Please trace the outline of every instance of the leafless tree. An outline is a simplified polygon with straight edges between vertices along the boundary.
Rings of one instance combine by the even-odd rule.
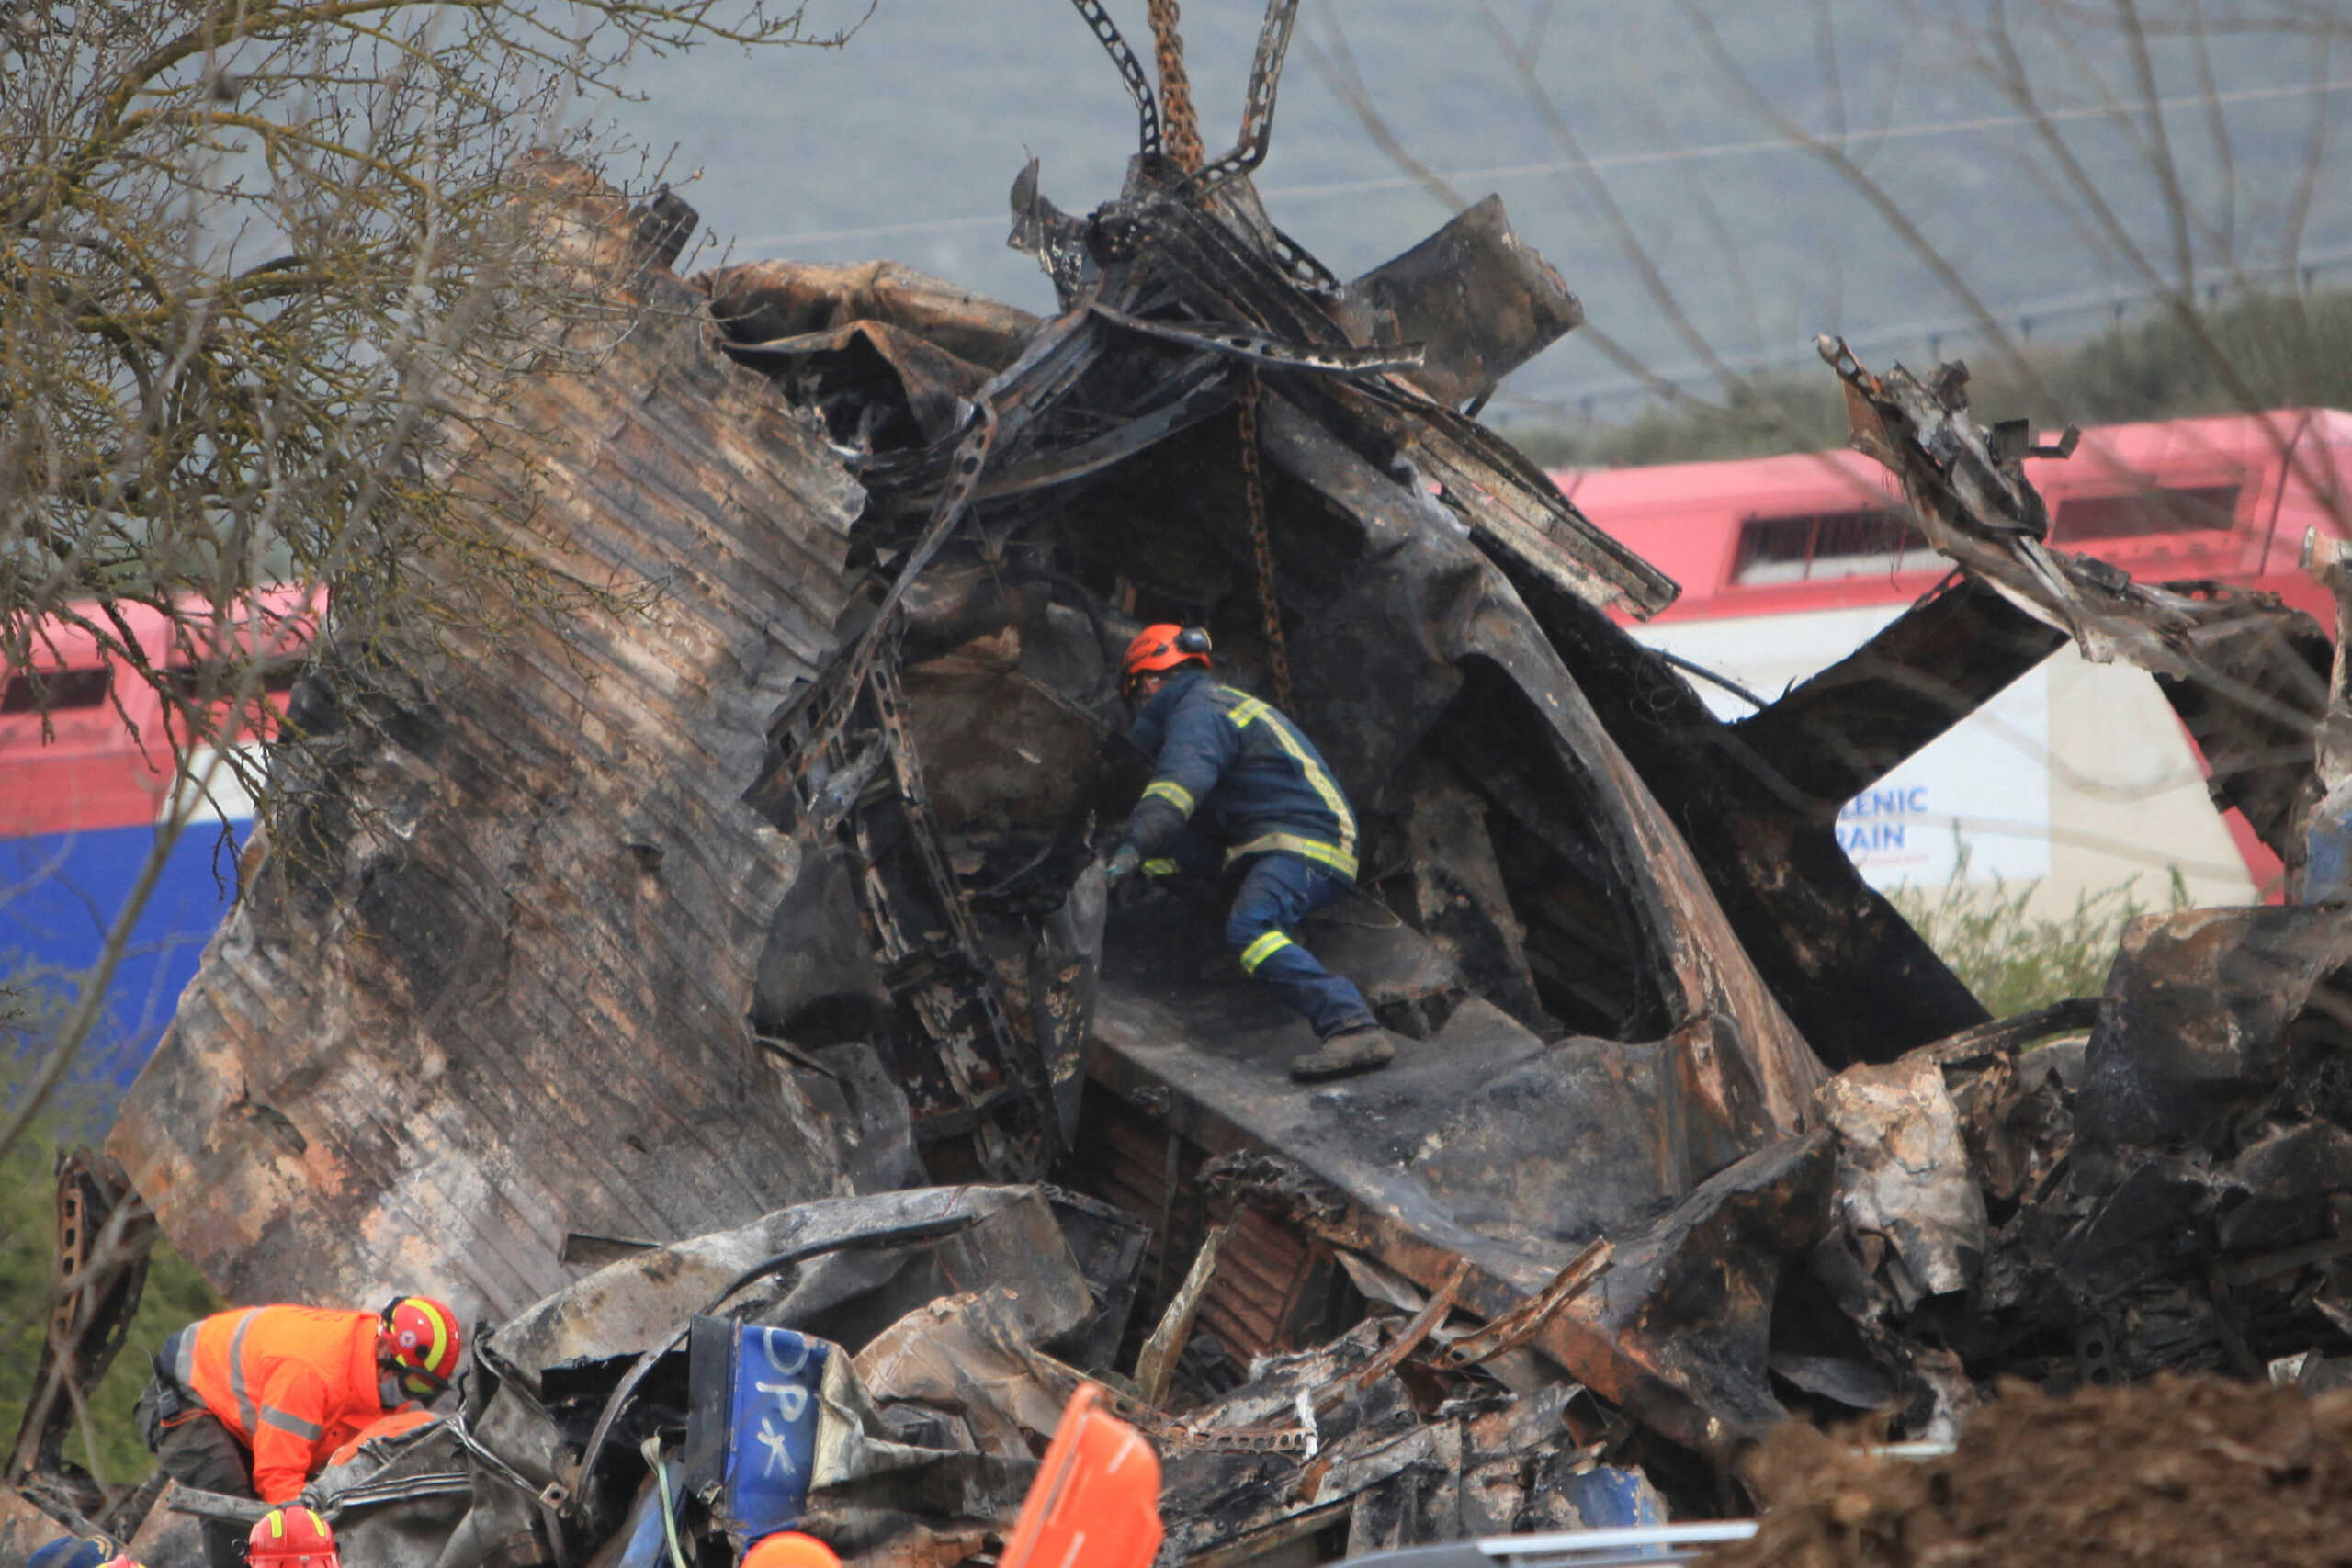
[[[223,786],[266,791],[268,769],[240,740],[279,738],[265,694],[318,637],[334,641],[346,671],[386,659],[401,675],[422,674],[436,632],[612,595],[612,585],[568,581],[514,541],[531,499],[514,494],[498,524],[451,502],[448,455],[506,443],[503,389],[514,377],[613,342],[628,319],[559,264],[558,238],[529,198],[535,174],[570,160],[615,162],[629,151],[601,124],[631,55],[718,42],[744,46],[842,43],[848,31],[815,28],[797,0],[5,0],[0,5],[0,661],[45,713],[69,669],[99,661],[122,675],[112,701],[128,724],[131,684],[160,697],[161,731],[139,739],[174,770],[171,802],[128,899],[107,914],[107,941],[0,1122],[0,1156],[26,1133],[93,1034],[132,930],[200,798]]]

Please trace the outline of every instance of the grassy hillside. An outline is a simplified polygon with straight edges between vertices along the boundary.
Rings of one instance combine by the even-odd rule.
[[[2179,321],[2165,317],[2115,330],[2084,343],[2027,355],[2030,376],[1998,360],[1972,360],[1971,403],[1983,419],[2031,415],[2040,425],[2090,424],[2233,412],[2240,406],[2207,353]],[[1540,461],[1563,466],[1641,465],[1825,449],[1844,445],[1845,426],[1839,384],[1826,366],[1760,379],[1744,394],[1710,408],[1658,407],[1623,425],[1577,426],[1534,419],[1510,428],[1512,437]],[[2302,299],[2268,295],[2231,303],[2202,317],[2199,329],[2265,406],[2352,407],[2352,292],[2336,291]],[[1904,356],[1917,370],[1927,367],[1925,355]]]

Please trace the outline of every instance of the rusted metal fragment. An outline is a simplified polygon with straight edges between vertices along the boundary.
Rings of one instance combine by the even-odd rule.
[[[503,428],[531,433],[528,483],[496,453],[461,460],[460,504],[490,507],[536,486],[536,511],[514,547],[582,581],[628,586],[659,575],[666,591],[653,608],[584,606],[560,628],[527,612],[492,637],[459,634],[434,690],[381,690],[331,712],[297,701],[300,723],[340,737],[290,801],[249,897],[217,935],[164,1042],[130,1096],[109,1143],[179,1248],[233,1299],[378,1300],[393,1288],[434,1291],[477,1313],[510,1314],[565,1280],[558,1247],[567,1230],[669,1239],[836,1190],[833,1138],[750,1037],[755,969],[798,853],[738,798],[761,764],[767,715],[831,648],[859,489],[763,382],[708,348],[689,291],[666,275],[637,276],[624,215],[580,183],[567,212],[582,260],[648,314],[590,373],[548,374],[524,383]]]
[[[1525,570],[1601,608],[1617,608],[1646,619],[1672,603],[1680,591],[1671,580],[1590,522],[1538,467],[1486,427],[1397,383],[1380,385],[1340,384],[1329,394],[1340,417],[1333,423],[1360,434],[1359,446],[1392,443],[1408,461],[1408,470],[1434,482],[1448,503],[1476,535]]]
[[[1959,579],[1928,593],[1851,654],[1801,683],[1772,705],[1730,727],[1727,741],[1742,749],[1759,788],[1823,821],[1834,820],[1843,805],[1930,743],[2064,645],[2065,636],[1972,579]]]
[[[946,1297],[917,1308],[886,1329],[856,1354],[855,1371],[884,1421],[899,1440],[942,1450],[967,1450],[1024,1461],[1035,1457],[1033,1443],[1050,1438],[1079,1378],[1035,1350],[1001,1290],[992,1289]]]
[[[1490,391],[1503,378],[1584,321],[1583,307],[1552,266],[1517,236],[1498,196],[1491,195],[1460,212],[1426,240],[1344,286],[1343,297],[1376,316],[1395,341],[1424,344],[1424,363],[1404,377],[1438,401],[1458,406]]]
[[[2352,908],[2338,905],[2195,910],[2136,920],[2127,928],[2091,1039],[2076,1119],[2081,1139],[2098,1146],[2205,1142],[2267,1098],[2302,1084],[2318,1092],[2309,1075],[2352,1040]]]
[[[1987,1239],[1987,1212],[1940,1066],[1921,1055],[1893,1064],[1855,1066],[1840,1073],[1819,1091],[1823,1120],[1838,1139],[1836,1204],[1844,1245],[1855,1255],[1860,1273],[1883,1285],[1898,1313],[1908,1315],[1928,1297],[1962,1292],[1972,1287]]]
[[[1615,1241],[1610,1267],[1596,1284],[1541,1323],[1529,1344],[1646,1427],[1702,1451],[1726,1453],[1784,1417],[1765,1375],[1772,1311],[1782,1269],[1818,1242],[1827,1230],[1834,1148],[1828,1133],[1818,1132],[1772,1144],[1712,1177],[1647,1224],[1631,1227]],[[1399,1204],[1396,1193],[1322,1189],[1294,1217],[1333,1243],[1370,1254],[1426,1289],[1434,1290],[1466,1259],[1462,1303],[1485,1317],[1501,1318],[1552,1282],[1565,1257],[1554,1253],[1549,1270],[1485,1238],[1431,1225],[1426,1206]]]
[[[1042,323],[1040,318],[888,260],[842,265],[772,259],[729,266],[697,275],[693,285],[707,296],[711,318],[731,344],[756,344],[873,322],[912,333],[956,359],[997,373],[1012,364]]]
[[[1659,1221],[1618,1241],[1612,1265],[1589,1294],[1568,1304],[1555,1328],[1535,1341],[1557,1358],[1583,1334],[1610,1342],[1619,1360],[1640,1364],[1648,1380],[1639,1387],[1645,1404],[1666,1390],[1690,1402],[1672,1436],[1718,1453],[1777,1423],[1783,1416],[1766,1377],[1772,1312],[1781,1270],[1817,1243],[1828,1224],[1834,1141],[1825,1130],[1768,1145],[1702,1183]],[[1636,1417],[1652,1420],[1641,1403],[1627,1402]]]
[[[6,1483],[18,1487],[67,1487],[67,1500],[79,1512],[101,1517],[108,1499],[90,1478],[65,1468],[70,1434],[123,1344],[141,1300],[157,1225],[117,1161],[82,1147],[57,1158],[54,1271],[49,1282],[56,1294],[48,1310],[40,1352],[6,1471]]]
[[[1383,1348],[1384,1327],[1369,1321],[1328,1346],[1276,1359],[1256,1380],[1180,1422],[1148,1427],[1160,1450],[1163,1479],[1161,1506],[1172,1554],[1186,1562],[1241,1562],[1315,1530],[1348,1521],[1351,1502],[1396,1475],[1428,1468],[1458,1481],[1460,1437],[1453,1423],[1426,1424],[1418,1417],[1403,1383],[1392,1373],[1376,1376],[1366,1388],[1353,1389],[1347,1381],[1371,1365]],[[1313,1432],[1300,1416],[1322,1393],[1350,1385],[1349,1397],[1313,1414]]]
[[[74,1532],[41,1510],[13,1487],[0,1486],[0,1561],[15,1563],[26,1562],[36,1551]]]

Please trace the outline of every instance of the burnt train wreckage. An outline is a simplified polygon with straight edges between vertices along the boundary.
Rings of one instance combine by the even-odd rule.
[[[317,1490],[363,1561],[395,1565],[650,1561],[664,1508],[712,1555],[787,1512],[849,1549],[944,1564],[989,1548],[1073,1380],[1104,1374],[1163,1450],[1171,1555],[1218,1562],[1499,1531],[1721,1506],[1712,1470],[1789,1411],[1894,1406],[1913,1430],[1949,1430],[1996,1369],[2062,1382],[2191,1365],[2250,1372],[2285,1353],[2316,1384],[2352,1344],[2352,1110],[2336,1090],[2350,928],[2338,906],[2188,912],[2135,927],[2104,998],[1995,1022],[1837,850],[1837,807],[2061,645],[2146,663],[2216,763],[2215,789],[2294,864],[2325,784],[2313,752],[2339,682],[2319,627],[2272,603],[2199,584],[2154,590],[2048,547],[2018,427],[1973,423],[1960,367],[1874,377],[1831,344],[1860,443],[1895,470],[1956,576],[1843,663],[1731,726],[1605,613],[1654,614],[1675,593],[1468,412],[1581,311],[1490,198],[1375,272],[1343,284],[1269,220],[1252,191],[1295,4],[1271,6],[1234,153],[1189,156],[1107,14],[1078,0],[1136,97],[1143,141],[1123,193],[1081,219],[1016,180],[1012,239],[1052,276],[1063,309],[1042,321],[897,268],[747,264],[681,282],[667,271],[695,220],[673,199],[630,213],[578,170],[547,169],[548,221],[645,314],[594,372],[540,377],[512,412],[531,449],[453,455],[451,482],[483,507],[531,494],[518,546],[593,580],[661,582],[653,608],[519,624],[415,687],[306,685],[278,832],[107,1145],[70,1174],[77,1283],[52,1322],[48,1365],[94,1379],[129,1310],[143,1210],[232,1298],[367,1299],[397,1283],[472,1303],[487,1323],[459,1414],[331,1470]],[[1365,811],[1363,892],[1316,941],[1415,1044],[1385,1073],[1318,1088],[1288,1080],[1291,1021],[1219,963],[1179,895],[1107,913],[1090,845],[1140,783],[1116,761],[1115,651],[1136,621],[1206,625],[1227,668],[1297,713]],[[82,1515],[140,1533],[154,1563],[222,1498],[100,1489],[65,1461],[66,1400],[48,1399],[18,1437],[0,1539]],[[807,1382],[814,1472],[784,1501],[743,1483],[741,1371],[783,1345]]]

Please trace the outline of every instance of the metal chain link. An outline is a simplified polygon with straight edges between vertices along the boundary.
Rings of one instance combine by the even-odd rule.
[[[1256,371],[1244,371],[1238,407],[1238,430],[1247,512],[1255,561],[1269,670],[1277,705],[1288,712],[1293,706],[1291,674],[1281,621],[1261,467],[1257,419],[1261,385]],[[1148,15],[1153,33],[1168,155],[1180,169],[1189,173],[1200,169],[1205,158],[1182,56],[1178,0],[1148,0]]]
[[[1274,562],[1265,503],[1259,444],[1258,413],[1261,389],[1259,375],[1250,369],[1244,374],[1238,403],[1238,430],[1246,505],[1256,570],[1268,664],[1277,706],[1288,713],[1294,709],[1291,676],[1277,594]]]
[[[1184,174],[1197,171],[1205,161],[1178,29],[1180,12],[1178,0],[1148,0],[1148,14],[1154,39],[1156,62],[1160,81],[1160,102],[1165,130],[1164,143],[1170,160]]]

